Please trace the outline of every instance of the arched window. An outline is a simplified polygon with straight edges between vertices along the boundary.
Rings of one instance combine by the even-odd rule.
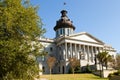
[[[51,53],[53,50],[53,48],[51,46],[50,49]]]
[[[43,65],[42,69],[44,73],[45,71],[45,67]]]
[[[64,72],[64,65],[62,68],[62,72],[64,75],[65,70]]]

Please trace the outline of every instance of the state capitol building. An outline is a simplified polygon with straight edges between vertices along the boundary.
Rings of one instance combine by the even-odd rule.
[[[49,55],[50,56],[54,56],[56,59],[57,60],[55,65],[52,71],[52,73],[56,73],[61,74],[68,73],[70,67],[69,64],[68,59],[74,57],[81,61],[80,62],[81,70],[84,70],[84,68],[88,63],[91,67],[91,69],[98,69],[99,71],[99,66],[97,61],[96,63],[96,54],[98,54],[98,53],[106,50],[112,57],[115,57],[116,53],[115,49],[110,46],[106,44],[102,41],[98,39],[92,35],[86,32],[74,33],[74,32],[76,28],[73,24],[71,20],[69,19],[67,15],[67,11],[66,10],[62,10],[61,13],[61,18],[57,21],[56,22],[56,26],[55,24],[54,30],[56,34],[54,39],[43,38],[39,38],[39,42],[44,46],[44,51],[48,52],[48,56],[39,58],[38,60],[39,62],[39,66],[42,71],[43,74],[48,74],[49,72],[49,67],[47,65],[46,61]]]

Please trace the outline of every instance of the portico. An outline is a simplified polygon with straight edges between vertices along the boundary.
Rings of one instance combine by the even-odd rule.
[[[92,35],[89,34],[84,32],[82,33],[79,34],[81,35],[74,35],[67,37],[69,36],[65,37],[67,36],[62,36],[60,40],[60,38],[58,39],[56,39],[58,49],[58,53],[56,54],[60,55],[57,57],[61,57],[60,61],[64,61],[64,66],[65,68],[68,64],[68,59],[71,58],[75,57],[81,61],[81,67],[84,66],[88,65],[87,64],[91,65],[95,65],[96,61],[95,63],[95,57],[96,59],[95,55],[102,51],[103,51],[104,44],[103,42],[96,39],[96,38],[94,39]],[[83,35],[85,35],[91,39],[91,36],[92,36],[93,41],[92,39],[90,42],[90,40],[86,41],[88,40],[84,41],[86,40],[82,41],[81,39],[77,39],[73,38],[75,39],[71,38],[74,36],[78,37],[79,36],[79,37]]]

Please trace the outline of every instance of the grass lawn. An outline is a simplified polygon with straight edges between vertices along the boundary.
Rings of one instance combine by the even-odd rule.
[[[53,74],[52,76],[51,74],[51,79],[50,79],[50,75],[42,75],[39,77],[46,79],[44,80],[109,80],[106,78],[101,78],[98,76],[96,76],[92,74],[74,74],[76,75],[70,74]]]

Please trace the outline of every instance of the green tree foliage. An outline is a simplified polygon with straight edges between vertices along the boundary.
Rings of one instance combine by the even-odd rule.
[[[86,73],[91,73],[92,71],[89,64],[87,64],[86,67]]]
[[[51,75],[52,72],[51,71],[54,65],[55,65],[56,59],[54,56],[49,56],[47,60],[47,64],[49,68],[50,72]]]
[[[116,64],[115,65],[116,69],[120,70],[120,54],[117,54],[116,57]]]
[[[0,80],[6,79],[8,80],[17,79],[30,80],[36,75],[38,71],[38,67],[36,64],[36,57],[39,53],[39,49],[43,46],[39,45],[37,39],[38,36],[42,36],[45,30],[41,27],[42,25],[41,21],[38,15],[37,14],[37,7],[34,7],[30,5],[29,1],[17,0],[0,0]]]
[[[105,64],[107,70],[108,62],[112,59],[111,55],[107,54],[109,53],[105,51],[103,52],[101,52],[97,54],[97,58],[99,62],[99,63],[102,67],[102,72],[99,73],[101,73],[101,77],[102,77],[103,67]]]
[[[75,71],[76,66],[77,67],[80,66],[80,62],[77,58],[73,57],[74,58],[69,58],[69,62],[72,69],[73,75]]]

